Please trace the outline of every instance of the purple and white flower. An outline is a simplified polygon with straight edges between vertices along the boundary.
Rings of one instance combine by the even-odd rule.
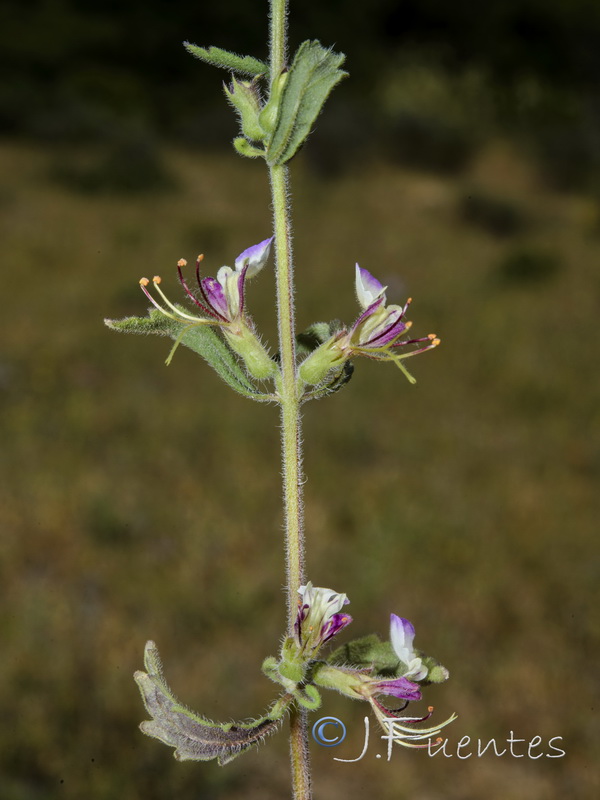
[[[347,596],[326,588],[313,587],[310,582],[299,588],[300,599],[295,626],[295,637],[297,645],[307,655],[312,656],[317,650],[351,622],[352,618],[348,614],[342,613],[342,608],[349,603]]]
[[[421,338],[409,339],[404,337],[413,324],[405,319],[406,313],[411,302],[410,297],[404,306],[386,305],[386,288],[367,270],[356,264],[355,281],[355,288],[358,301],[363,310],[348,333],[344,342],[345,346],[353,355],[358,354],[374,359],[398,361],[433,348],[439,344],[439,340],[433,333]],[[424,343],[424,346],[398,355],[392,349],[410,346]]]
[[[178,263],[178,271],[179,279],[188,297],[202,311],[202,317],[189,314],[170,302],[160,287],[161,280],[160,276],[154,276],[153,283],[156,291],[160,296],[166,307],[164,307],[154,299],[147,288],[150,282],[147,278],[141,278],[140,284],[143,291],[155,307],[169,318],[193,324],[203,324],[216,325],[236,332],[246,321],[244,297],[246,280],[257,274],[264,266],[268,258],[273,236],[245,250],[236,258],[234,268],[222,266],[215,277],[200,277],[200,264],[205,256],[199,255],[196,262],[196,280],[199,288],[195,293],[190,290],[182,270],[188,263],[182,258]]]
[[[407,338],[412,323],[406,320],[406,314],[411,301],[410,297],[404,306],[387,305],[386,288],[368,271],[357,264],[355,274],[355,288],[358,301],[362,311],[350,329],[343,328],[312,352],[300,366],[299,375],[301,380],[315,386],[327,377],[331,370],[340,369],[348,360],[360,355],[379,361],[393,361],[411,382],[416,382],[403,364],[405,359],[436,347],[441,342],[434,333],[418,338]]]
[[[413,642],[415,634],[415,629],[411,622],[394,614],[391,614],[390,627],[390,640],[392,647],[398,658],[406,668],[402,677],[406,679],[410,678],[415,681],[423,680],[428,675],[428,669],[423,663],[421,658],[417,656],[413,648]]]

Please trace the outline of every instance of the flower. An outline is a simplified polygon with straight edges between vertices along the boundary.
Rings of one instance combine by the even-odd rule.
[[[305,655],[312,656],[328,641],[353,620],[350,616],[341,612],[342,607],[349,603],[347,596],[326,588],[314,587],[310,582],[305,585],[301,586],[298,591],[301,597],[295,624],[295,635],[296,643]]]
[[[422,663],[422,659],[417,656],[413,648],[413,641],[415,634],[414,626],[406,619],[399,617],[395,614],[391,614],[390,629],[390,641],[394,651],[400,661],[407,667],[402,678],[410,678],[416,681],[424,680],[428,673],[428,668]]]
[[[403,363],[405,359],[439,346],[440,340],[434,333],[420,338],[406,338],[407,333],[413,324],[404,318],[411,302],[410,297],[403,307],[396,305],[386,305],[386,288],[367,270],[356,264],[355,287],[357,298],[362,311],[350,329],[342,328],[311,353],[300,366],[299,375],[305,383],[316,385],[325,379],[331,370],[339,369],[353,357],[361,355],[371,359],[395,363],[412,384],[416,382]],[[403,353],[400,348],[409,348]]]
[[[355,281],[355,289],[359,304],[363,310],[341,344],[350,355],[363,355],[371,359],[393,361],[404,371],[401,361],[437,346],[440,342],[439,338],[434,334],[414,339],[403,338],[413,324],[404,319],[412,298],[409,298],[403,307],[396,305],[386,305],[386,288],[367,270],[356,264]],[[400,354],[393,352],[393,348],[405,347],[425,343],[422,347]]]
[[[155,307],[165,315],[173,319],[194,324],[216,325],[238,334],[248,321],[244,312],[244,303],[245,281],[258,273],[264,266],[268,258],[273,236],[243,251],[235,260],[235,267],[222,266],[215,277],[200,278],[200,264],[205,256],[199,255],[196,262],[196,278],[199,290],[198,296],[191,291],[183,275],[182,268],[188,264],[183,258],[178,263],[178,271],[179,279],[187,295],[202,312],[204,316],[195,316],[187,313],[170,302],[160,287],[161,280],[160,276],[155,276],[152,281],[156,291],[166,305],[166,308],[159,304],[152,296],[147,288],[150,282],[147,278],[141,278],[140,284],[143,291]]]

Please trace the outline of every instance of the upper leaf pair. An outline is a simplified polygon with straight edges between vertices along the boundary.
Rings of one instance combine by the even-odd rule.
[[[249,81],[233,77],[232,83],[224,89],[228,100],[239,115],[242,135],[234,140],[234,145],[240,154],[249,157],[263,157],[270,166],[284,165],[293,157],[311,132],[315,121],[331,91],[348,74],[340,68],[345,59],[344,55],[323,47],[318,41],[305,41],[300,46],[290,67],[279,75],[270,75],[269,67],[263,62],[248,56],[242,57],[214,47],[204,48],[185,42],[187,51],[206,62],[253,78]],[[268,97],[263,101],[261,80],[270,78]]]

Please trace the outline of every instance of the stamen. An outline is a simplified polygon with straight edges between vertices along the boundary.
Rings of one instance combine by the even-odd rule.
[[[202,320],[186,313],[177,308],[173,303],[171,303],[159,286],[161,280],[159,276],[155,276],[153,280],[156,290],[162,298],[169,308],[171,308],[179,318],[190,320],[192,322],[197,323],[202,321]]]
[[[139,282],[141,288],[144,293],[148,299],[154,306],[158,310],[164,315],[172,319],[178,319],[170,313],[160,306],[152,296],[146,287],[147,287],[150,282],[147,278],[142,278]]]
[[[154,276],[152,280],[153,280],[154,284],[159,284],[162,282],[162,278],[160,276],[156,275],[157,276]]]
[[[189,288],[182,272],[182,267],[188,264],[183,258],[178,263],[178,272],[179,280],[189,298],[200,308],[207,314],[215,319],[221,318],[207,305],[205,305],[198,300]],[[200,281],[199,282],[200,288],[202,289]]]

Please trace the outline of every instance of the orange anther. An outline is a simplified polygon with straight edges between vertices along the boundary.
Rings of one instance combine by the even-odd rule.
[[[199,262],[201,262],[204,258],[204,254],[199,254],[197,257],[196,261]]]
[[[160,284],[162,280],[160,276],[156,275],[152,279],[155,284]]]
[[[143,277],[139,280],[139,284],[144,287],[148,285],[150,281],[147,278]]]
[[[177,263],[178,266],[180,267],[184,267],[187,265],[187,261],[186,260],[182,258]]]

